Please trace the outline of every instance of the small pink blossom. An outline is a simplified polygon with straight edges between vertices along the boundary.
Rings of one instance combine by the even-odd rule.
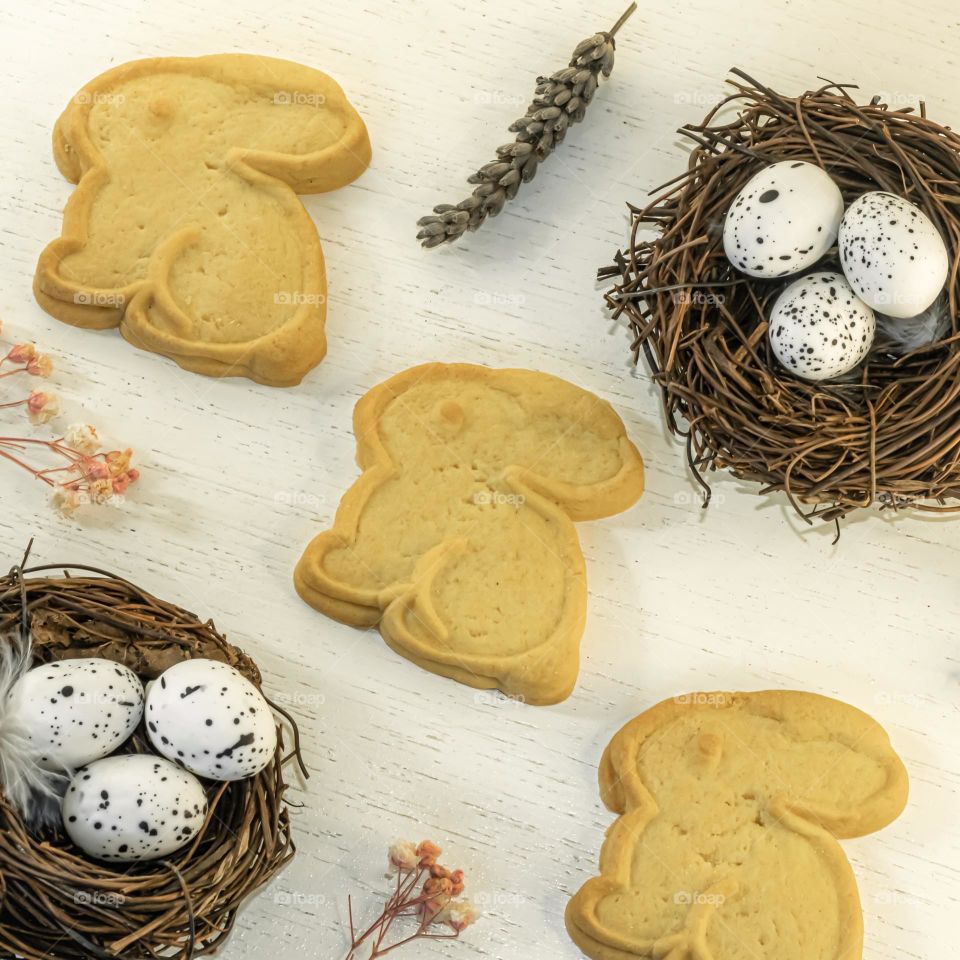
[[[51,497],[51,504],[59,515],[70,518],[89,498],[76,489],[62,486],[56,486],[53,491]]]
[[[4,359],[17,364],[26,364],[33,360],[38,354],[35,345],[31,343],[20,343],[14,345],[9,351]]]
[[[429,867],[435,864],[442,851],[440,847],[431,841],[425,840],[420,843],[416,849],[416,853],[419,859],[420,866]]]
[[[111,472],[108,464],[103,460],[94,456],[84,456],[76,462],[75,468],[81,475],[86,480],[91,482],[110,478]]]
[[[49,377],[53,371],[53,364],[51,359],[47,354],[37,353],[26,363],[26,369],[29,374],[40,377],[45,378]]]
[[[42,391],[33,391],[27,399],[28,416],[34,424],[42,424],[50,421],[60,413],[60,405],[58,397],[54,394]]]
[[[116,450],[110,451],[104,454],[105,461],[109,470],[110,475],[116,477],[125,474],[130,468],[130,464],[132,456],[132,449],[129,448],[123,451]]]
[[[105,504],[114,496],[113,481],[105,479],[91,481],[87,488],[92,501],[97,504]]]
[[[468,899],[461,899],[450,902],[447,907],[443,918],[453,930],[459,933],[477,921],[479,917],[479,911]]]
[[[100,447],[100,441],[96,429],[90,424],[77,423],[68,427],[64,436],[64,443],[72,449],[84,454],[89,455],[96,453]]]
[[[411,871],[417,869],[419,862],[415,844],[409,841],[396,841],[389,848],[388,857],[390,865],[400,871]]]
[[[114,494],[121,495],[125,493],[131,484],[133,484],[139,477],[139,472],[135,469],[129,469],[126,473],[112,479],[112,490]]]

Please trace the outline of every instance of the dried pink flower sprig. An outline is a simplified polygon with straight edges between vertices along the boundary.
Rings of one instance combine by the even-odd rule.
[[[366,960],[376,960],[399,947],[418,939],[457,939],[460,933],[478,919],[479,913],[469,900],[462,897],[465,886],[464,870],[449,870],[437,862],[442,849],[431,841],[423,841],[418,845],[408,841],[398,841],[389,848],[388,859],[391,867],[396,873],[396,887],[379,916],[368,929],[358,935],[353,922],[352,900],[348,898],[351,946],[345,960],[361,960],[357,951],[366,946],[371,948]],[[392,941],[388,939],[391,928],[398,919],[415,923],[414,930]]]
[[[0,435],[0,457],[24,469],[50,487],[55,508],[64,515],[71,515],[83,504],[103,504],[113,502],[140,478],[139,471],[131,466],[132,450],[102,451],[96,429],[88,424],[77,424],[68,428],[62,437],[50,440]],[[32,343],[17,343],[0,357],[0,379],[22,374],[39,377],[49,377],[53,370],[52,360]],[[33,390],[27,396],[0,404],[0,408],[24,407],[31,422],[38,424],[48,423],[60,414],[60,404],[56,395],[46,390]],[[44,455],[53,465],[39,466],[27,461],[35,454]]]
[[[0,359],[0,379],[22,374],[45,378],[50,376],[53,370],[52,360],[45,354],[39,352],[33,343],[17,343]],[[0,403],[0,408],[24,406],[31,421],[38,424],[47,422],[52,419],[59,413],[60,407],[56,395],[48,391],[34,390],[27,396],[11,401]],[[5,364],[13,364],[12,368],[4,369]]]
[[[0,456],[21,467],[52,488],[52,497],[55,508],[64,515],[71,515],[83,504],[105,504],[122,495],[139,479],[139,471],[131,466],[132,450],[99,451],[99,441],[96,430],[88,424],[77,424],[70,427],[62,438],[51,440],[16,437],[0,437]],[[26,460],[30,452],[42,452],[51,454],[65,462],[45,468],[35,466]]]
[[[20,343],[14,345],[5,356],[0,357],[0,367],[7,363],[14,364],[13,368],[0,371],[0,377],[7,377],[20,373],[26,373],[33,376],[44,377],[49,377],[53,369],[52,360],[45,354],[39,352],[33,343]]]

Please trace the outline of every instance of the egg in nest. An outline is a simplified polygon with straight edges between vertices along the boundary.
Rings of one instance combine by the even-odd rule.
[[[199,658],[181,662],[171,667],[150,684],[146,700],[145,717],[148,735],[155,750],[199,776],[222,781],[241,780],[259,773],[273,758],[277,745],[277,730],[271,709],[258,688],[231,666],[222,662]]]
[[[903,319],[920,315],[932,305],[944,287],[949,271],[949,255],[942,237],[931,219],[915,205],[896,195],[884,192],[870,192],[859,197],[846,211],[839,228],[839,255],[844,273],[859,297],[872,308],[887,316]]]
[[[797,273],[816,264],[835,243],[844,209],[843,197],[838,186],[823,169],[805,161],[783,161],[767,166],[750,179],[734,200],[727,213],[723,231],[723,243],[726,256],[739,271],[757,278],[780,278]]]
[[[842,274],[824,271],[807,275],[791,283],[778,297],[771,312],[768,331],[769,342],[776,357],[785,368],[800,378],[812,381],[824,381],[844,375],[856,367],[869,353],[875,337],[876,318],[872,309],[861,301]]]
[[[41,766],[49,770],[76,769],[115,751],[132,735],[142,716],[145,692],[137,675],[123,664],[100,658],[72,658],[35,666],[20,678],[8,694],[9,704],[25,732]]]
[[[100,860],[128,862],[155,859],[168,856],[192,841],[203,825],[207,811],[207,799],[202,785],[193,775],[162,758],[144,754],[125,754],[97,760],[78,771],[64,795],[62,809],[64,827],[71,840],[87,855]]]

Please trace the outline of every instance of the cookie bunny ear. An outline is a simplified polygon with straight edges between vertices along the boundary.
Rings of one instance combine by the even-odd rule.
[[[623,422],[610,404],[591,393],[564,380],[533,371],[505,370],[500,372],[501,389],[510,389],[521,401],[529,426],[528,432],[507,439],[504,457],[511,464],[503,473],[509,483],[518,489],[535,493],[557,503],[572,520],[585,521],[613,515],[629,509],[642,495],[644,484],[643,462],[638,450],[626,435]],[[531,434],[539,439],[535,444],[528,441]]]
[[[661,703],[625,726],[609,745],[601,765],[601,788],[605,803],[616,812],[656,803],[656,789],[646,786],[654,773],[649,764],[666,746],[688,760],[682,777],[722,780],[742,796],[815,823],[838,838],[861,836],[885,827],[903,811],[908,795],[908,779],[903,763],[893,749],[885,731],[871,716],[843,702],[811,693],[792,691],[766,691],[754,693],[695,692]],[[638,770],[637,755],[644,751],[647,776]],[[762,755],[762,765],[751,762],[757,754]]]
[[[759,786],[767,792],[773,806],[781,806],[804,819],[816,823],[838,838],[863,836],[885,827],[902,812],[908,797],[908,778],[904,765],[891,746],[887,733],[871,716],[841,701],[808,693],[773,691],[750,695],[750,709],[758,726],[778,728],[775,756]]]
[[[371,149],[365,125],[339,85],[325,73],[299,64],[273,58],[244,55],[219,55],[201,58],[211,78],[233,90],[240,82],[257,91],[258,96],[245,98],[241,103],[220,103],[221,122],[235,129],[233,156],[261,172],[287,183],[299,193],[315,193],[333,190],[348,184],[363,172],[370,162]]]

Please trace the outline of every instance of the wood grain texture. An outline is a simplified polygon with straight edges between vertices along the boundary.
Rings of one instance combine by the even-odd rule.
[[[584,9],[572,0],[397,0],[255,4],[252,0],[53,2],[44,5],[0,4],[0,69],[7,140],[0,154],[0,315],[11,333],[51,348],[70,421],[89,417],[112,438],[136,446],[145,477],[128,504],[78,524],[53,517],[37,484],[9,469],[1,475],[0,556],[12,564],[33,533],[37,559],[93,562],[125,573],[154,591],[211,618],[261,664],[269,691],[299,715],[312,780],[294,794],[299,857],[246,911],[223,957],[341,957],[347,892],[353,889],[362,915],[383,888],[384,847],[396,836],[434,837],[467,872],[487,917],[458,944],[424,944],[410,955],[537,960],[575,960],[561,920],[567,898],[594,870],[603,832],[613,819],[599,804],[595,771],[603,746],[624,721],[664,697],[694,689],[796,687],[839,697],[869,711],[887,727],[912,776],[912,799],[903,817],[881,834],[844,844],[862,886],[868,960],[929,960],[952,955],[960,890],[960,790],[959,521],[868,515],[848,523],[836,547],[832,528],[804,526],[775,498],[759,499],[746,484],[720,479],[713,508],[701,512],[678,446],[663,434],[658,398],[644,371],[630,369],[627,332],[606,317],[593,275],[625,238],[627,199],[636,201],[685,166],[675,127],[703,116],[732,64],[792,93],[823,77],[859,81],[867,95],[884,90],[898,107],[922,94],[932,117],[960,125],[960,18],[951,0],[855,0],[826,9],[787,0],[643,5],[619,38],[617,68],[582,124],[504,214],[455,247],[423,252],[414,241],[414,221],[435,203],[466,197],[465,177],[491,154],[527,101],[533,76],[564,64],[575,42],[617,18],[619,2]],[[42,313],[29,293],[36,257],[57,231],[69,189],[52,162],[49,137],[60,110],[86,80],[127,58],[255,51],[302,61],[332,73],[366,119],[374,145],[374,165],[354,186],[306,201],[324,242],[330,288],[329,357],[296,389],[283,392],[241,381],[209,381],[130,347],[115,333],[70,329]],[[425,673],[390,652],[378,638],[323,619],[295,597],[290,574],[304,544],[331,521],[339,497],[356,475],[349,415],[358,396],[392,373],[430,359],[533,367],[567,378],[615,403],[648,463],[648,492],[634,511],[580,528],[592,598],[579,687],[566,703],[544,709],[524,707]]]

